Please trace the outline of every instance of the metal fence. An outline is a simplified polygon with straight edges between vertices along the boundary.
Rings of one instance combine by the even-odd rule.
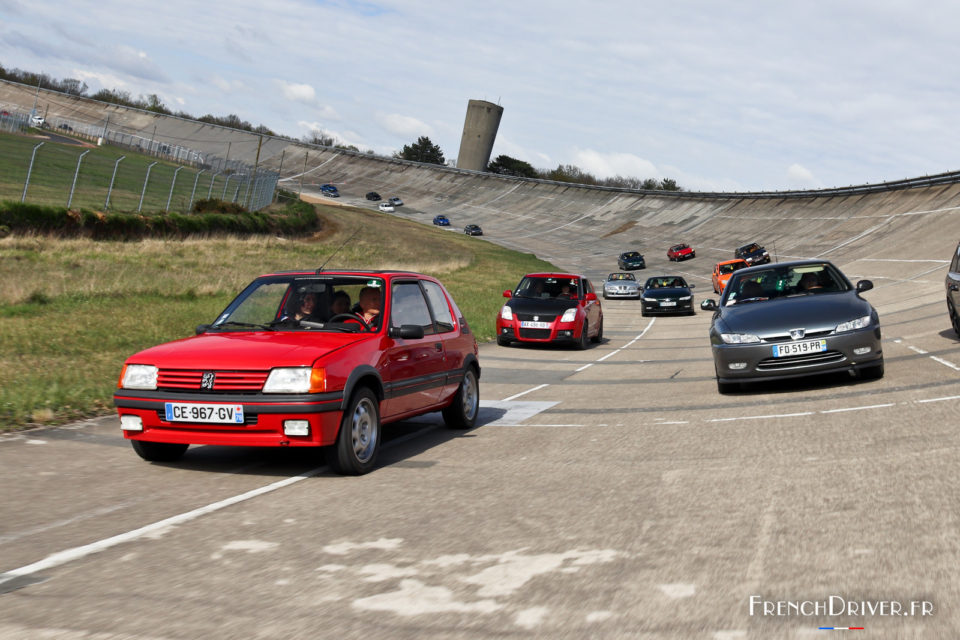
[[[0,199],[80,209],[131,211],[189,211],[197,200],[211,198],[237,203],[253,212],[271,204],[279,175],[240,164],[227,168],[179,165],[170,160],[188,158],[189,150],[144,141],[136,136],[117,133],[115,138],[98,136],[99,145],[76,139],[93,137],[90,129],[57,120],[45,125],[52,132],[60,132],[74,140],[70,145],[20,136],[4,136],[0,143]],[[26,127],[19,115],[9,118],[12,132]],[[1,116],[0,127],[5,126],[7,117]]]

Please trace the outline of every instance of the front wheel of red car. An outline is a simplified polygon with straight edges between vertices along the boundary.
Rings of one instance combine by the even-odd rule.
[[[586,350],[589,346],[589,325],[585,320],[584,322],[579,340],[576,344],[577,349],[582,350]]]
[[[603,322],[602,318],[601,318],[598,330],[597,335],[592,338],[592,342],[597,343],[601,343],[603,338]]]
[[[189,445],[185,444],[163,443],[135,440],[130,440],[134,450],[143,460],[154,462],[173,462],[179,460],[186,451]]]
[[[361,475],[369,472],[374,468],[380,444],[380,427],[379,404],[375,395],[368,387],[362,387],[354,392],[347,409],[343,415],[336,444],[328,449],[328,462],[335,472],[345,475]]]
[[[443,409],[442,414],[446,426],[452,429],[472,429],[475,425],[479,409],[479,384],[475,369],[467,368],[462,381],[450,405]]]

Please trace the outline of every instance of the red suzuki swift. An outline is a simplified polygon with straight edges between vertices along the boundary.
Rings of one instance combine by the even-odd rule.
[[[328,462],[341,474],[363,474],[373,469],[381,442],[381,425],[439,410],[449,428],[473,428],[479,409],[479,368],[477,343],[453,298],[436,279],[416,273],[391,271],[337,272],[318,271],[268,274],[254,280],[210,325],[200,325],[195,336],[149,348],[126,359],[114,397],[124,434],[140,457],[154,462],[179,460],[190,444],[253,446],[297,446],[328,447]]]
[[[501,308],[496,321],[498,345],[507,346],[516,341],[524,343],[568,343],[585,350],[590,342],[601,343],[603,335],[603,313],[592,284],[586,277],[574,274],[546,273],[525,274],[514,291],[506,290],[502,295],[510,300]]]

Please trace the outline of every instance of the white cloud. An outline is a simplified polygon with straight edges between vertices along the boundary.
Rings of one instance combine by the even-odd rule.
[[[800,164],[794,163],[787,168],[786,176],[787,183],[790,188],[801,189],[815,189],[823,186],[821,182],[813,174],[810,170]]]
[[[283,80],[279,81],[281,92],[284,98],[291,100],[308,104],[313,104],[316,100],[316,91],[312,86],[305,84],[288,83]]]
[[[573,154],[574,159],[573,164],[585,171],[599,178],[607,178],[616,176],[633,177],[642,179],[663,177],[655,165],[650,161],[633,154],[625,153],[605,153],[591,149],[576,149]]]
[[[416,118],[397,114],[383,114],[381,113],[376,115],[377,122],[387,131],[397,136],[405,138],[418,137],[422,135],[431,136],[434,132],[433,128]]]

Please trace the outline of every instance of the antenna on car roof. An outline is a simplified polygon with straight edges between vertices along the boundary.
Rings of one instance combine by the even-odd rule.
[[[361,227],[358,227],[349,238],[346,239],[324,262],[316,271],[315,273],[318,274],[322,273],[325,266],[333,256],[337,254],[347,243],[351,241],[356,234],[360,231]]]

